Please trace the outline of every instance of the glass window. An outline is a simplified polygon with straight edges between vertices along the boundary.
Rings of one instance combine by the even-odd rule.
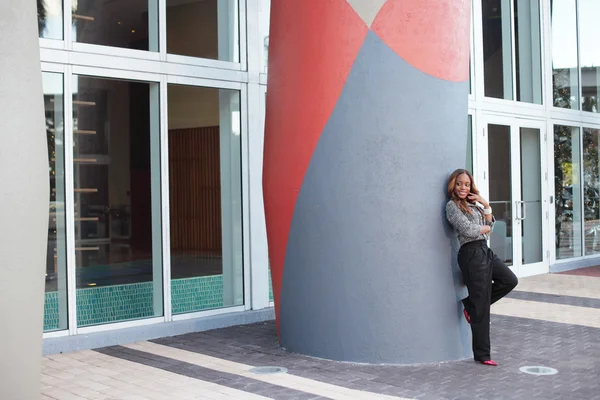
[[[587,128],[583,128],[583,157],[584,169],[583,173],[584,181],[584,209],[585,225],[584,229],[585,249],[585,255],[600,254],[600,161],[598,154],[599,138],[600,130]]]
[[[542,105],[541,45],[541,35],[539,0],[482,0],[484,68],[484,90],[485,96],[495,98],[520,101]],[[516,84],[516,94],[514,93],[513,84]],[[513,66],[516,75],[513,80]],[[513,28],[514,30],[514,46],[513,43]],[[514,50],[514,65],[513,62],[513,48]]]
[[[544,245],[543,236],[542,178],[541,145],[541,129],[519,127],[519,141],[520,153],[518,157],[520,165],[520,181],[521,203],[515,205],[519,209],[518,218],[522,219],[520,225],[514,227],[521,230],[521,263],[528,264],[542,262]]]
[[[553,102],[555,107],[574,109],[578,109],[579,94],[578,71],[577,32],[576,9],[576,0],[552,0],[551,7],[553,82]]]
[[[582,201],[581,174],[580,130],[576,127],[554,125],[555,191],[555,217],[556,235],[555,242],[557,259],[561,259],[582,256],[582,214],[581,209]]]
[[[171,274],[172,312],[176,314],[243,304],[242,225],[241,187],[240,92],[235,90],[225,90],[169,84],[168,91],[170,198]]]
[[[482,0],[484,71],[484,84],[485,96],[509,100],[513,100],[512,55],[512,33],[511,4],[510,0]]]
[[[532,103],[537,104],[542,104],[541,44],[541,36],[539,0],[514,0],[515,53],[516,69],[517,73],[516,77],[517,101]]]
[[[498,256],[504,262],[508,265],[513,265],[513,254],[512,250],[514,235],[514,230],[512,212],[513,197],[511,179],[511,160],[513,156],[511,149],[511,127],[506,125],[488,124],[488,148],[489,188],[490,192],[489,197],[489,201],[493,209],[496,220],[493,233],[490,237],[490,247]]]
[[[238,0],[193,0],[189,1],[175,0],[166,0],[167,8],[167,52],[172,54],[234,62],[239,62],[239,11]]]
[[[600,25],[598,21],[600,17],[600,2],[597,0],[579,0],[580,12],[579,12],[580,42],[582,97],[582,109],[585,111],[596,112],[600,112],[600,108],[598,104],[600,97],[600,51],[598,51],[598,39],[600,36]]]
[[[79,326],[83,326],[163,315],[162,291],[160,197],[159,108],[158,84],[133,81],[124,81],[74,76],[73,84],[74,196],[76,268],[77,276],[77,321]]]
[[[472,115],[468,115],[468,121],[467,140],[466,149],[467,147],[466,158],[466,169],[472,173],[473,173],[473,162],[472,139]]]
[[[73,25],[73,40],[78,42],[83,43],[152,51],[158,51],[158,0],[127,0],[123,1],[105,0],[73,0],[73,9],[72,13]]]
[[[67,288],[66,263],[65,193],[64,131],[63,88],[63,75],[58,73],[49,73],[42,73],[45,113],[45,122],[48,148],[50,191],[48,237],[45,288],[44,321],[44,331],[63,330],[67,328]]]
[[[271,0],[259,0],[259,27],[260,31],[259,36],[260,40],[261,68],[261,73],[267,73],[268,65],[269,34],[270,24],[270,8]]]
[[[38,27],[40,38],[63,40],[63,7],[62,0],[37,0]]]

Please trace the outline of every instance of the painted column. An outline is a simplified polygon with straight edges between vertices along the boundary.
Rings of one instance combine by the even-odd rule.
[[[471,356],[468,328],[461,316],[460,298],[465,294],[455,263],[457,243],[444,218],[446,180],[451,170],[464,166],[466,157],[470,0],[288,0],[272,2],[264,168],[263,180],[270,259],[280,345],[291,351],[336,360],[363,362],[412,363],[459,359]]]
[[[44,294],[44,272],[46,261],[49,201],[48,157],[44,119],[42,85],[36,12],[36,3],[32,1],[12,0],[1,0],[0,5],[0,169],[1,180],[0,191],[0,314],[1,318],[0,341],[0,399],[23,400],[37,399],[40,395],[40,369],[42,350],[43,310]]]

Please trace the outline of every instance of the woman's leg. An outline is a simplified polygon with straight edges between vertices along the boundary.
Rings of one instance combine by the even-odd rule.
[[[472,334],[474,359],[478,361],[490,360],[491,347],[490,340],[490,309],[492,278],[492,274],[491,259],[489,258],[485,247],[474,247],[461,250],[459,254],[459,265],[463,274],[464,281],[468,289],[469,295],[463,302],[465,308],[470,315],[471,323],[470,323]]]
[[[492,261],[492,278],[493,282],[491,292],[491,304],[493,304],[511,292],[518,284],[518,280],[514,273],[490,250]]]

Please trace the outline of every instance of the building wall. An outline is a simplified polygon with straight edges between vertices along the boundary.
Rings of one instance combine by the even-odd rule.
[[[263,210],[262,179],[263,135],[267,76],[266,57],[270,1],[266,0],[240,1],[239,24],[233,24],[232,0],[170,1],[163,7],[148,7],[148,1],[132,2],[127,10],[111,3],[112,8],[92,14],[103,28],[94,32],[89,21],[79,21],[89,43],[73,42],[70,29],[62,29],[61,1],[47,0],[46,25],[40,27],[42,70],[63,80],[45,86],[49,116],[50,98],[56,97],[55,127],[48,126],[48,137],[64,135],[64,140],[56,143],[56,175],[65,189],[61,198],[60,186],[54,203],[58,208],[56,216],[49,215],[51,224],[57,225],[57,239],[49,247],[47,272],[57,278],[47,282],[45,336],[49,342],[57,337],[82,338],[81,334],[104,330],[105,326],[75,325],[74,320],[114,324],[109,328],[122,329],[131,325],[173,321],[179,318],[204,318],[205,314],[192,314],[210,308],[210,313],[251,312],[271,307],[272,297]],[[143,154],[152,154],[150,190],[151,196],[144,204],[144,222],[152,258],[136,259],[111,271],[112,288],[123,295],[112,295],[111,308],[131,303],[128,296],[142,292],[144,300],[136,310],[96,318],[86,305],[94,296],[86,294],[109,291],[101,286],[78,286],[80,254],[75,243],[77,214],[73,207],[74,189],[71,147],[78,136],[69,134],[73,124],[70,113],[82,107],[73,104],[69,91],[74,85],[72,78],[76,74],[111,80],[145,82],[150,93],[150,110],[144,118],[151,139]],[[598,111],[585,111],[553,82],[553,76],[568,78],[569,67],[577,74],[577,65],[570,65],[573,49],[577,49],[576,36],[577,16],[569,2],[556,3],[553,17],[547,1],[541,1],[541,42],[537,43],[535,28],[530,31],[532,55],[539,47],[542,69],[542,104],[486,97],[486,92],[498,92],[503,81],[499,69],[508,53],[496,49],[491,60],[484,60],[484,50],[491,39],[484,36],[484,23],[508,19],[489,14],[488,0],[473,0],[473,9],[470,93],[468,97],[468,112],[472,126],[471,159],[478,184],[486,197],[490,194],[486,122],[500,115],[506,123],[535,122],[547,135],[544,150],[543,172],[549,174],[544,198],[549,217],[544,229],[545,271],[555,271],[600,263],[599,257],[592,250],[592,235],[582,233],[586,226],[595,226],[595,216],[588,212],[586,223],[565,223],[571,231],[557,234],[557,215],[565,215],[549,197],[557,198],[556,183],[557,171],[592,164],[588,161],[566,162],[555,168],[555,148],[561,135],[555,134],[555,125],[573,126],[586,138],[584,128],[600,129]],[[220,274],[178,279],[171,276],[168,200],[169,196],[169,166],[164,147],[168,142],[168,130],[222,126],[227,123],[221,116],[228,113],[217,89],[200,93],[193,90],[205,87],[239,91],[241,108],[241,184],[243,216],[239,231],[244,244],[243,269],[245,295],[243,305],[222,308],[230,280]],[[136,151],[120,132],[129,133],[132,128],[130,115],[119,111],[130,108],[136,97],[121,94],[111,100],[110,130],[116,133],[108,145],[113,156],[110,162],[110,204],[134,204],[128,193],[136,182],[130,173],[123,173],[137,158]],[[595,58],[588,38],[596,37],[587,15],[600,17],[600,11],[585,2],[586,12],[578,28],[585,43],[581,47],[583,92],[589,105],[595,92],[595,71],[586,60]],[[572,237],[580,236],[581,252],[557,253],[556,238],[560,235],[564,243],[577,244]],[[239,63],[231,61],[232,49],[223,49],[232,43],[233,25],[240,31]],[[120,283],[115,276],[132,271],[139,276],[138,283]],[[103,264],[84,271],[99,280],[107,275]],[[553,106],[562,102],[553,95],[559,91],[575,110]],[[573,199],[581,204],[579,213],[584,220],[584,194]],[[583,146],[579,152],[569,150],[574,161],[585,153]],[[522,19],[518,30],[526,35],[528,25],[523,25],[523,14],[519,13]],[[436,102],[432,98],[427,107],[436,115]],[[101,32],[115,31],[101,43]],[[513,79],[519,70],[512,59]],[[61,150],[66,161],[60,166]],[[520,58],[519,68],[523,68],[525,58]],[[515,42],[509,34],[507,46]],[[151,21],[165,21],[159,26]]]

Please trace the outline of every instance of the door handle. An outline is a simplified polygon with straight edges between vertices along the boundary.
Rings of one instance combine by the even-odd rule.
[[[515,220],[522,221],[526,219],[526,212],[525,201],[515,201],[516,209],[516,215]]]

